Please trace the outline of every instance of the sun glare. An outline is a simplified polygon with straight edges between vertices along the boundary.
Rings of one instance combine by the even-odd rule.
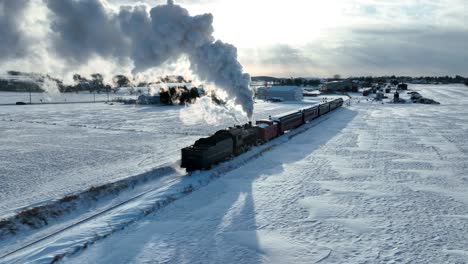
[[[203,5],[203,10],[211,12],[215,15],[214,23],[215,29],[215,37],[234,44],[240,48],[245,48],[272,45],[280,41],[291,45],[300,45],[307,41],[312,41],[320,38],[327,33],[327,29],[336,27],[344,23],[343,18],[340,14],[341,10],[337,0],[325,1],[314,1],[300,0],[280,1],[258,0],[260,1],[239,0],[237,1],[226,1],[212,2],[209,6]],[[203,13],[201,7],[192,6],[191,11],[197,13]]]

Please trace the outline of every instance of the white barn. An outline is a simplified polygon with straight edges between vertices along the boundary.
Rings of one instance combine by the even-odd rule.
[[[257,98],[266,100],[273,99],[280,99],[283,101],[302,101],[303,99],[303,91],[301,87],[295,86],[273,86],[268,88],[266,87],[261,87],[257,88]]]

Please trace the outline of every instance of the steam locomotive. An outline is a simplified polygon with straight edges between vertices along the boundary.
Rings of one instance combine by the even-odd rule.
[[[232,127],[218,131],[210,137],[198,139],[193,145],[182,149],[181,167],[189,171],[210,169],[213,166],[246,152],[254,146],[263,144],[283,134],[287,131],[294,129],[321,116],[342,106],[344,100],[340,98],[332,101],[323,103],[319,105],[297,111],[280,116],[271,118],[268,120],[257,120],[255,126],[250,123],[245,125]]]

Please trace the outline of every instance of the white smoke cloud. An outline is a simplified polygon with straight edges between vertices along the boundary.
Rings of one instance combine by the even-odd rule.
[[[242,110],[232,104],[228,104],[223,106],[217,105],[213,103],[211,98],[207,96],[202,96],[204,97],[199,98],[195,104],[188,105],[180,111],[179,117],[182,122],[188,125],[193,125],[197,124],[204,123],[211,125],[218,125],[228,120],[232,120],[233,123],[238,124],[248,122]]]
[[[122,34],[119,28],[119,22],[116,16],[109,12],[99,0],[84,0],[80,1],[68,0],[45,0],[46,5],[52,14],[52,18],[50,26],[52,33],[50,36],[54,52],[59,56],[68,62],[78,66],[86,63],[96,55],[106,58],[125,58],[129,50],[129,44],[126,38]]]
[[[48,77],[45,77],[43,81],[39,83],[41,88],[45,93],[46,100],[51,101],[55,100],[56,101],[63,96],[61,94],[59,91],[58,87],[57,82]]]
[[[177,60],[183,55],[187,56],[191,64],[191,69],[200,80],[212,83],[219,89],[226,91],[229,100],[241,106],[250,119],[253,114],[253,94],[250,88],[250,76],[244,73],[241,65],[238,61],[236,47],[215,40],[213,36],[213,16],[209,14],[191,16],[187,10],[169,0],[166,5],[160,5],[153,8],[148,12],[146,6],[122,6],[119,12],[115,13],[108,9],[98,0],[84,0],[80,1],[68,0],[45,0],[53,15],[52,21],[53,45],[60,56],[67,58],[69,63],[80,65],[86,63],[96,55],[106,58],[112,58],[123,62],[126,58],[130,58],[133,64],[133,73],[137,74],[148,70]]]
[[[237,49],[233,46],[222,42],[218,40],[214,43],[205,44],[192,52],[194,52],[189,58],[191,62],[192,69],[196,72],[201,79],[209,81],[220,87],[223,87],[229,98],[237,104],[241,105],[249,118],[250,120],[253,115],[253,106],[254,104],[252,92],[249,87],[250,83],[250,75],[243,73],[241,64],[237,61]]]

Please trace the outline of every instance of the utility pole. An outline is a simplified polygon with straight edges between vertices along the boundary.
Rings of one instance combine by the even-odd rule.
[[[29,94],[30,104],[32,104],[32,97],[31,92],[31,88],[29,85]]]

